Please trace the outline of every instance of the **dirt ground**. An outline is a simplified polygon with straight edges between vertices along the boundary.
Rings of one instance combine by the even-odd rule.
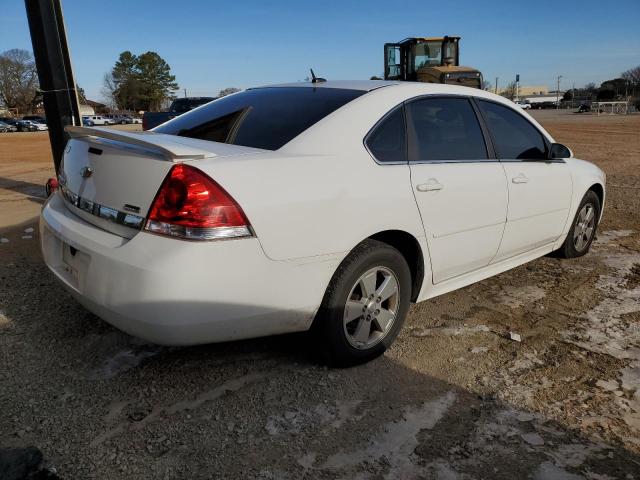
[[[593,161],[607,172],[608,197],[597,240],[588,256],[569,261],[546,257],[477,284],[412,307],[403,331],[388,354],[366,365],[344,370],[327,370],[308,355],[304,336],[295,335],[189,348],[159,348],[119,332],[74,303],[44,266],[38,248],[37,218],[43,195],[41,185],[53,174],[47,136],[41,133],[0,134],[0,447],[38,446],[61,478],[136,479],[154,478],[343,479],[640,479],[640,116],[601,117],[544,111],[533,113],[558,141],[568,144],[578,157]],[[522,342],[510,341],[508,332],[518,332]]]

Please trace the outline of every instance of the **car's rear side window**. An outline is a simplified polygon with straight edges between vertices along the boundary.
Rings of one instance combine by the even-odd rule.
[[[328,115],[366,92],[361,90],[303,87],[269,87],[249,90],[219,99],[193,111],[184,114],[154,129],[155,132],[264,149],[276,150]]]
[[[406,148],[406,131],[403,106],[397,108],[385,116],[373,129],[366,139],[366,144],[369,150],[376,160],[381,163],[395,163],[407,161]]]
[[[491,134],[496,152],[501,159],[547,159],[546,145],[541,132],[522,115],[508,107],[490,101],[479,100],[478,103]]]
[[[407,104],[407,118],[409,129],[409,161],[415,162],[436,161],[479,161],[488,159],[487,149],[482,131],[474,110],[469,100],[465,98],[446,98],[426,98],[414,100]]]

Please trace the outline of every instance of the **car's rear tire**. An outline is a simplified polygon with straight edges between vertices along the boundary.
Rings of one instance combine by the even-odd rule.
[[[336,367],[346,367],[366,362],[382,354],[394,341],[404,322],[410,303],[412,279],[410,270],[404,257],[398,250],[385,243],[369,239],[358,245],[339,266],[328,287],[321,306],[314,321],[313,332],[319,341],[316,345],[329,365]]]
[[[595,236],[599,218],[600,218],[601,206],[598,195],[590,189],[583,198],[578,208],[570,229],[563,244],[557,252],[558,255],[563,258],[575,258],[585,255],[589,250]]]

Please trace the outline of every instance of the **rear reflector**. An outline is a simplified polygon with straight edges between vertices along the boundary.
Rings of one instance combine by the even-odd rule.
[[[49,178],[45,185],[45,190],[47,198],[48,197],[58,189],[59,183],[57,179],[55,178]]]
[[[212,179],[196,168],[188,165],[178,164],[171,169],[160,188],[150,209],[145,226],[145,230],[159,234],[194,240],[209,240],[252,236],[251,227],[242,209],[228,193]]]

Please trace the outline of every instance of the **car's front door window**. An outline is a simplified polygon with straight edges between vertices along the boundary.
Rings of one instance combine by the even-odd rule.
[[[546,145],[542,135],[523,115],[505,106],[492,102],[480,100],[479,105],[486,122],[490,130],[497,154],[502,159],[513,159],[526,160],[547,159]]]

